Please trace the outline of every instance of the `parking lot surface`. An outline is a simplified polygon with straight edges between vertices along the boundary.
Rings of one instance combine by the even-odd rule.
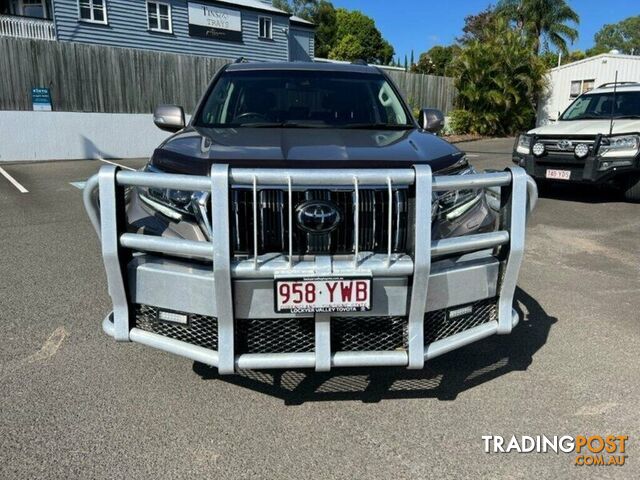
[[[207,367],[135,344],[117,344],[102,333],[100,324],[110,308],[98,241],[82,207],[82,182],[101,167],[98,161],[3,165],[4,170],[28,192],[23,193],[3,176],[0,182],[0,478],[303,478],[606,478],[640,478],[640,408],[640,205],[622,203],[614,193],[566,185],[546,191],[528,227],[527,248],[516,299],[524,319],[511,335],[489,338],[430,362],[424,371],[343,369],[323,375],[305,371],[245,373],[223,378]],[[483,449],[482,435],[629,435],[625,467],[575,467],[573,454],[486,454]],[[512,138],[460,144],[477,168],[503,168],[511,164]],[[139,167],[143,161],[124,161],[125,166]]]

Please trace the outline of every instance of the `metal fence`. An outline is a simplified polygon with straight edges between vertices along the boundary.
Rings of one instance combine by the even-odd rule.
[[[182,105],[187,113],[191,113],[213,75],[230,60],[217,58],[175,54],[145,50],[91,45],[78,43],[41,41],[0,36],[0,110],[32,110],[31,89],[35,87],[50,88],[54,111],[125,113],[151,113],[157,104],[165,103]],[[448,112],[452,107],[455,94],[453,79],[388,71],[413,107],[433,107]]]

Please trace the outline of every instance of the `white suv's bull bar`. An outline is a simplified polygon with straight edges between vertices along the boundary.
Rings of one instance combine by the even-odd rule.
[[[314,368],[319,371],[346,366],[407,366],[414,369],[422,368],[426,360],[494,334],[508,334],[519,320],[512,303],[523,254],[526,218],[537,202],[537,187],[521,167],[511,167],[503,172],[450,176],[433,176],[428,164],[401,169],[255,169],[231,168],[227,165],[212,165],[211,177],[123,171],[114,166],[106,166],[87,181],[84,194],[85,207],[100,238],[113,311],[103,322],[104,331],[119,341],[134,341],[217,367],[221,374],[233,373],[238,369],[280,368]],[[312,258],[296,258],[291,250],[286,254],[258,255],[257,249],[251,258],[233,259],[230,244],[229,191],[232,185],[253,189],[255,199],[259,187],[280,188],[291,196],[292,191],[311,187],[352,188],[355,193],[354,223],[358,232],[358,190],[364,187],[393,188],[407,185],[415,189],[415,218],[411,254],[357,252],[351,257],[323,255]],[[235,321],[239,318],[276,318],[267,288],[257,289],[278,276],[339,276],[369,274],[387,298],[379,303],[377,316],[406,315],[406,349],[390,351],[332,351],[332,319],[355,315],[338,313],[301,315],[314,318],[314,349],[308,352],[260,353],[239,353],[235,351]],[[126,233],[125,190],[127,186],[166,188],[197,192],[210,191],[214,206],[211,221],[212,240],[207,242]],[[471,188],[501,190],[500,222],[499,231],[431,241],[432,192]],[[155,306],[209,315],[217,320],[217,351],[134,327],[133,304],[154,302]],[[497,297],[497,318],[431,343],[424,341],[425,314],[432,310],[432,300],[441,309],[491,297]],[[437,271],[432,271],[432,259],[439,256],[491,250],[491,262],[460,261],[449,269],[438,264]],[[154,252],[209,261],[208,267],[186,267],[179,261],[164,260],[144,264]],[[292,232],[292,212],[289,206],[287,231]],[[386,281],[400,280],[400,288],[394,290]],[[175,280],[181,278],[186,286],[179,289]],[[133,251],[148,253],[144,256],[132,256]],[[94,194],[99,189],[99,208]]]

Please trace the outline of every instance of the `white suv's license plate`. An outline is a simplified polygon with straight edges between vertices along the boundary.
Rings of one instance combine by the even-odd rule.
[[[546,172],[546,178],[551,179],[566,180],[570,180],[571,172],[572,171],[565,170],[547,169]]]
[[[334,278],[336,277],[322,278],[313,277],[298,279],[277,279],[274,284],[275,290],[275,309],[277,313],[320,313],[343,312],[361,312],[371,310],[371,278],[363,277]]]

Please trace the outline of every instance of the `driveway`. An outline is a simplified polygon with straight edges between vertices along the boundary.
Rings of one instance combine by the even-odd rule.
[[[376,478],[639,478],[640,318],[640,206],[620,202],[613,194],[565,185],[542,198],[528,228],[527,249],[516,299],[523,320],[510,336],[492,337],[430,362],[424,371],[387,370],[338,370],[327,375],[307,372],[246,372],[234,377],[220,377],[210,368],[135,344],[117,344],[103,334],[100,325],[110,306],[97,240],[82,207],[80,184],[100,167],[97,161],[2,166],[28,193],[23,193],[5,177],[0,177],[0,320],[2,330],[0,357],[0,479],[75,478]],[[627,464],[622,467],[578,467],[572,454],[486,454],[483,449],[482,435],[629,435]],[[478,168],[503,168],[509,165],[513,138],[459,144]],[[120,162],[137,168],[143,162]]]

